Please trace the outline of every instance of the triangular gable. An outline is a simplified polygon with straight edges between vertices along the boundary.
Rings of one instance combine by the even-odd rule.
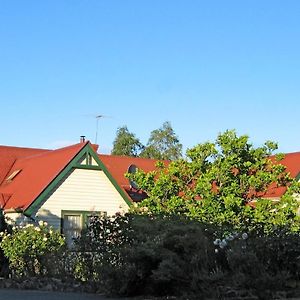
[[[32,215],[41,205],[46,199],[49,195],[60,183],[62,179],[69,174],[72,170],[76,168],[81,169],[98,170],[102,170],[113,185],[127,204],[127,205],[131,206],[131,202],[125,193],[118,184],[101,161],[96,153],[92,147],[90,143],[87,143],[73,158],[64,168],[47,186],[33,202],[24,210],[24,214],[28,216]]]

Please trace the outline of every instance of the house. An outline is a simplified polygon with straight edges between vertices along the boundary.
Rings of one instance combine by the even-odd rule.
[[[137,167],[147,172],[155,169],[155,160],[121,156],[103,155],[97,153],[98,147],[83,139],[80,143],[70,146],[53,150],[13,147],[9,146],[0,146],[0,206],[8,216],[18,223],[23,223],[31,220],[43,220],[55,228],[60,230],[69,238],[77,235],[88,222],[90,217],[94,215],[112,215],[118,212],[126,212],[132,203],[143,199],[148,196],[142,191],[137,189],[124,175],[130,167]],[[284,158],[280,163],[284,164],[292,177],[300,178],[300,152],[286,154]],[[273,186],[263,197],[278,200],[284,193],[286,188]]]
[[[135,201],[139,201],[147,196],[144,192],[134,189],[124,175],[130,166],[135,166],[148,172],[155,169],[155,160],[121,156],[103,155],[97,153],[98,146],[83,140],[80,143],[70,146],[54,150],[36,149],[5,146],[0,146],[0,204],[7,216],[19,223],[27,222],[31,219],[45,221],[56,229],[60,229],[69,238],[77,235],[93,215],[112,215],[118,212],[126,212],[131,204]]]

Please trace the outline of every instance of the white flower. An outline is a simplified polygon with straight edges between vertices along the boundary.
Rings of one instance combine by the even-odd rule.
[[[0,232],[0,233],[1,238],[4,234],[4,232]]]
[[[230,234],[226,239],[230,241],[234,240],[235,236],[234,238],[234,235]]]
[[[34,225],[32,224],[28,224],[24,227],[27,228],[32,227]]]
[[[216,239],[213,243],[214,245],[218,245],[222,242],[221,241],[220,239]]]
[[[39,226],[43,226],[44,222],[41,220],[38,222]]]
[[[53,234],[53,230],[50,230],[49,233],[51,236]]]
[[[39,232],[40,231],[42,230],[38,227],[35,227],[35,230]]]
[[[220,243],[219,245],[221,249],[225,248],[227,244],[227,242],[224,238]]]
[[[47,237],[45,237],[44,236],[43,241],[47,241]]]
[[[220,251],[217,249],[215,249],[215,253],[218,253]]]
[[[247,233],[243,233],[242,235],[242,239],[246,240],[248,238],[248,234]]]

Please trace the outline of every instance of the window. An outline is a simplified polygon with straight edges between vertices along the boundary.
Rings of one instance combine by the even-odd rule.
[[[62,211],[62,232],[66,238],[66,242],[68,246],[72,246],[74,242],[74,239],[78,238],[80,235],[82,230],[87,227],[90,222],[92,217],[97,216],[107,216],[106,212],[102,212],[80,211]]]

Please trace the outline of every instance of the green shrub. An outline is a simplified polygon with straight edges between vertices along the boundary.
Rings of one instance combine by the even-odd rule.
[[[54,275],[60,271],[57,269],[59,257],[59,253],[65,243],[64,239],[59,232],[52,229],[44,222],[40,221],[38,226],[34,226],[30,223],[24,227],[18,226],[13,227],[12,233],[7,233],[9,232],[2,233],[2,240],[0,245],[9,261],[9,265],[13,275],[18,276]]]
[[[241,234],[236,234],[230,239],[226,238],[215,242],[216,250],[226,263],[227,282],[229,286],[233,286],[238,290],[252,290],[258,296],[263,299],[271,299],[275,295],[277,291],[281,291],[286,289],[286,283],[290,281],[299,281],[300,277],[300,238],[299,234],[290,232],[284,229],[276,230],[269,234],[264,234],[252,232],[249,235],[245,233]]]
[[[130,295],[146,294],[153,295],[183,295],[187,293],[195,293],[199,295],[211,294],[212,290],[209,286],[216,276],[216,265],[213,241],[213,230],[209,230],[198,222],[175,216],[159,216],[153,217],[129,214],[125,216],[116,216],[113,220],[96,218],[92,220],[87,232],[77,242],[77,263],[80,276],[86,280],[93,280],[99,283],[109,294]]]

